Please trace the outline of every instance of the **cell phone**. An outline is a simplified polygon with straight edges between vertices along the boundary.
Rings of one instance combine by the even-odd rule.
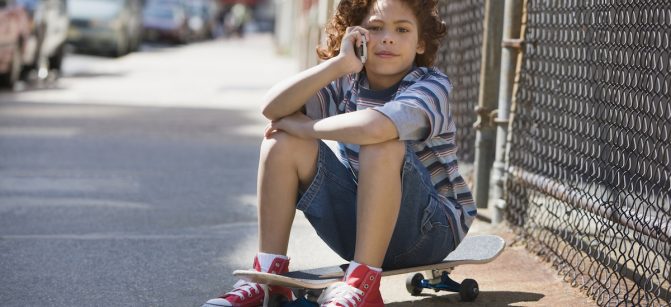
[[[357,48],[356,47],[357,54],[359,57],[362,63],[364,65],[367,59],[367,44],[366,37],[364,36],[361,37],[362,41],[362,45]]]

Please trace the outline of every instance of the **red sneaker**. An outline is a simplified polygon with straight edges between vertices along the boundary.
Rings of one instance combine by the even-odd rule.
[[[373,270],[364,265],[359,265],[350,275],[345,282],[340,282],[331,286],[324,290],[318,301],[321,307],[383,307],[384,305],[379,288],[380,286],[381,272]]]
[[[271,295],[281,295],[290,300],[292,299],[292,293],[289,288],[277,286],[268,286],[241,280],[234,285],[234,290],[223,294],[219,297],[214,299],[209,300],[201,307],[218,307],[222,306],[229,307],[255,307],[264,305]],[[288,272],[289,259],[275,258],[267,272],[277,274]],[[261,267],[256,256],[252,267],[257,271],[261,272]]]

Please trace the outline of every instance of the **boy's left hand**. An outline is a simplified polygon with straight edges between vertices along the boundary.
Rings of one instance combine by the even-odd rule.
[[[312,125],[314,121],[310,118],[301,112],[297,112],[290,115],[271,122],[267,125],[265,130],[264,137],[268,138],[274,133],[278,131],[283,131],[290,134],[300,138],[310,138],[309,132]]]

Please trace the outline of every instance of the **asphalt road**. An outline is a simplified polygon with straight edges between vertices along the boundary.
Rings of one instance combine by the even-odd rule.
[[[236,281],[230,273],[235,269],[250,267],[257,239],[255,196],[258,152],[264,122],[258,112],[258,102],[267,89],[276,82],[296,71],[296,63],[288,58],[275,56],[269,37],[252,37],[243,41],[218,41],[171,48],[146,47],[140,52],[116,59],[77,55],[67,56],[62,78],[56,83],[0,92],[0,306],[198,306]],[[304,221],[298,218],[292,246],[320,246]],[[305,266],[328,262],[334,255],[320,247],[324,255],[300,261]]]

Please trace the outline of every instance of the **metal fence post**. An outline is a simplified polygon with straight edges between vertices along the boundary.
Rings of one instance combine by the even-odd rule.
[[[496,224],[501,222],[503,218],[503,210],[505,207],[505,202],[503,198],[504,184],[505,183],[508,129],[509,116],[515,78],[518,54],[521,48],[522,42],[520,39],[522,12],[521,0],[506,0],[505,3],[503,33],[501,63],[499,96],[497,117],[495,121],[497,125],[496,151],[494,164],[491,173],[491,183],[492,189],[490,194],[492,201],[490,208],[493,208],[492,217],[492,223]]]
[[[496,111],[499,87],[501,52],[501,41],[503,21],[503,0],[487,0],[485,4],[485,15],[483,27],[483,41],[480,80],[479,103],[476,109],[478,120],[474,125],[477,130],[476,134],[475,149],[475,182],[473,191],[477,208],[486,208],[488,204],[489,184],[491,167],[494,160],[495,130],[491,120],[491,114]]]

